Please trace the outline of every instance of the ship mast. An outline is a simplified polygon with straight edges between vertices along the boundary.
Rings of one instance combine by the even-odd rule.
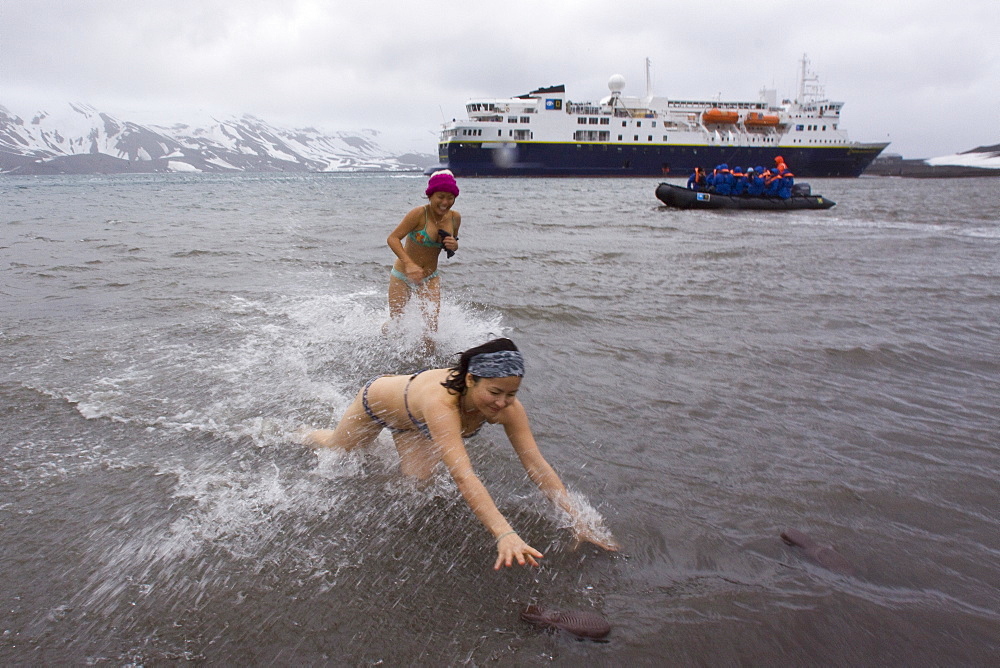
[[[651,99],[652,95],[652,87],[651,70],[652,64],[650,58],[646,56],[645,63],[646,87],[646,95],[647,99]]]
[[[800,104],[804,104],[814,102],[824,97],[824,90],[822,86],[819,82],[819,77],[813,72],[809,72],[809,61],[807,54],[803,54],[801,61],[801,69],[799,81],[799,93],[798,100]]]

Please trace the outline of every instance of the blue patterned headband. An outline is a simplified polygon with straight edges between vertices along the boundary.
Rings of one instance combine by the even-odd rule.
[[[514,376],[523,377],[525,368],[523,357],[519,351],[502,350],[493,352],[479,354],[472,357],[469,363],[468,372],[477,377],[493,378],[510,377]]]

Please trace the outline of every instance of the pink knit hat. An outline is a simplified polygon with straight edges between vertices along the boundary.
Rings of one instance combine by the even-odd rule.
[[[434,192],[445,192],[450,193],[456,197],[459,195],[459,189],[453,174],[450,170],[440,170],[432,174],[429,179],[425,194],[429,198]]]

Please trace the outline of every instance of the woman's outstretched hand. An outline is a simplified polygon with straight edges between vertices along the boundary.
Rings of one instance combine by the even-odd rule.
[[[494,570],[499,570],[501,566],[511,567],[515,559],[519,565],[529,564],[533,566],[538,566],[536,559],[541,559],[544,555],[524,542],[516,533],[508,533],[500,538],[497,544],[498,556],[494,566]]]
[[[597,536],[592,528],[587,526],[582,526],[578,524],[574,528],[575,540],[572,549],[577,549],[581,543],[588,542],[608,551],[618,551],[620,546],[615,538],[609,533],[604,536]]]

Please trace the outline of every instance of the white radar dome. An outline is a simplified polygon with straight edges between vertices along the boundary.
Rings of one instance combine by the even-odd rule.
[[[625,84],[625,78],[619,74],[613,74],[608,81],[608,87],[612,93],[620,93],[624,90]]]

